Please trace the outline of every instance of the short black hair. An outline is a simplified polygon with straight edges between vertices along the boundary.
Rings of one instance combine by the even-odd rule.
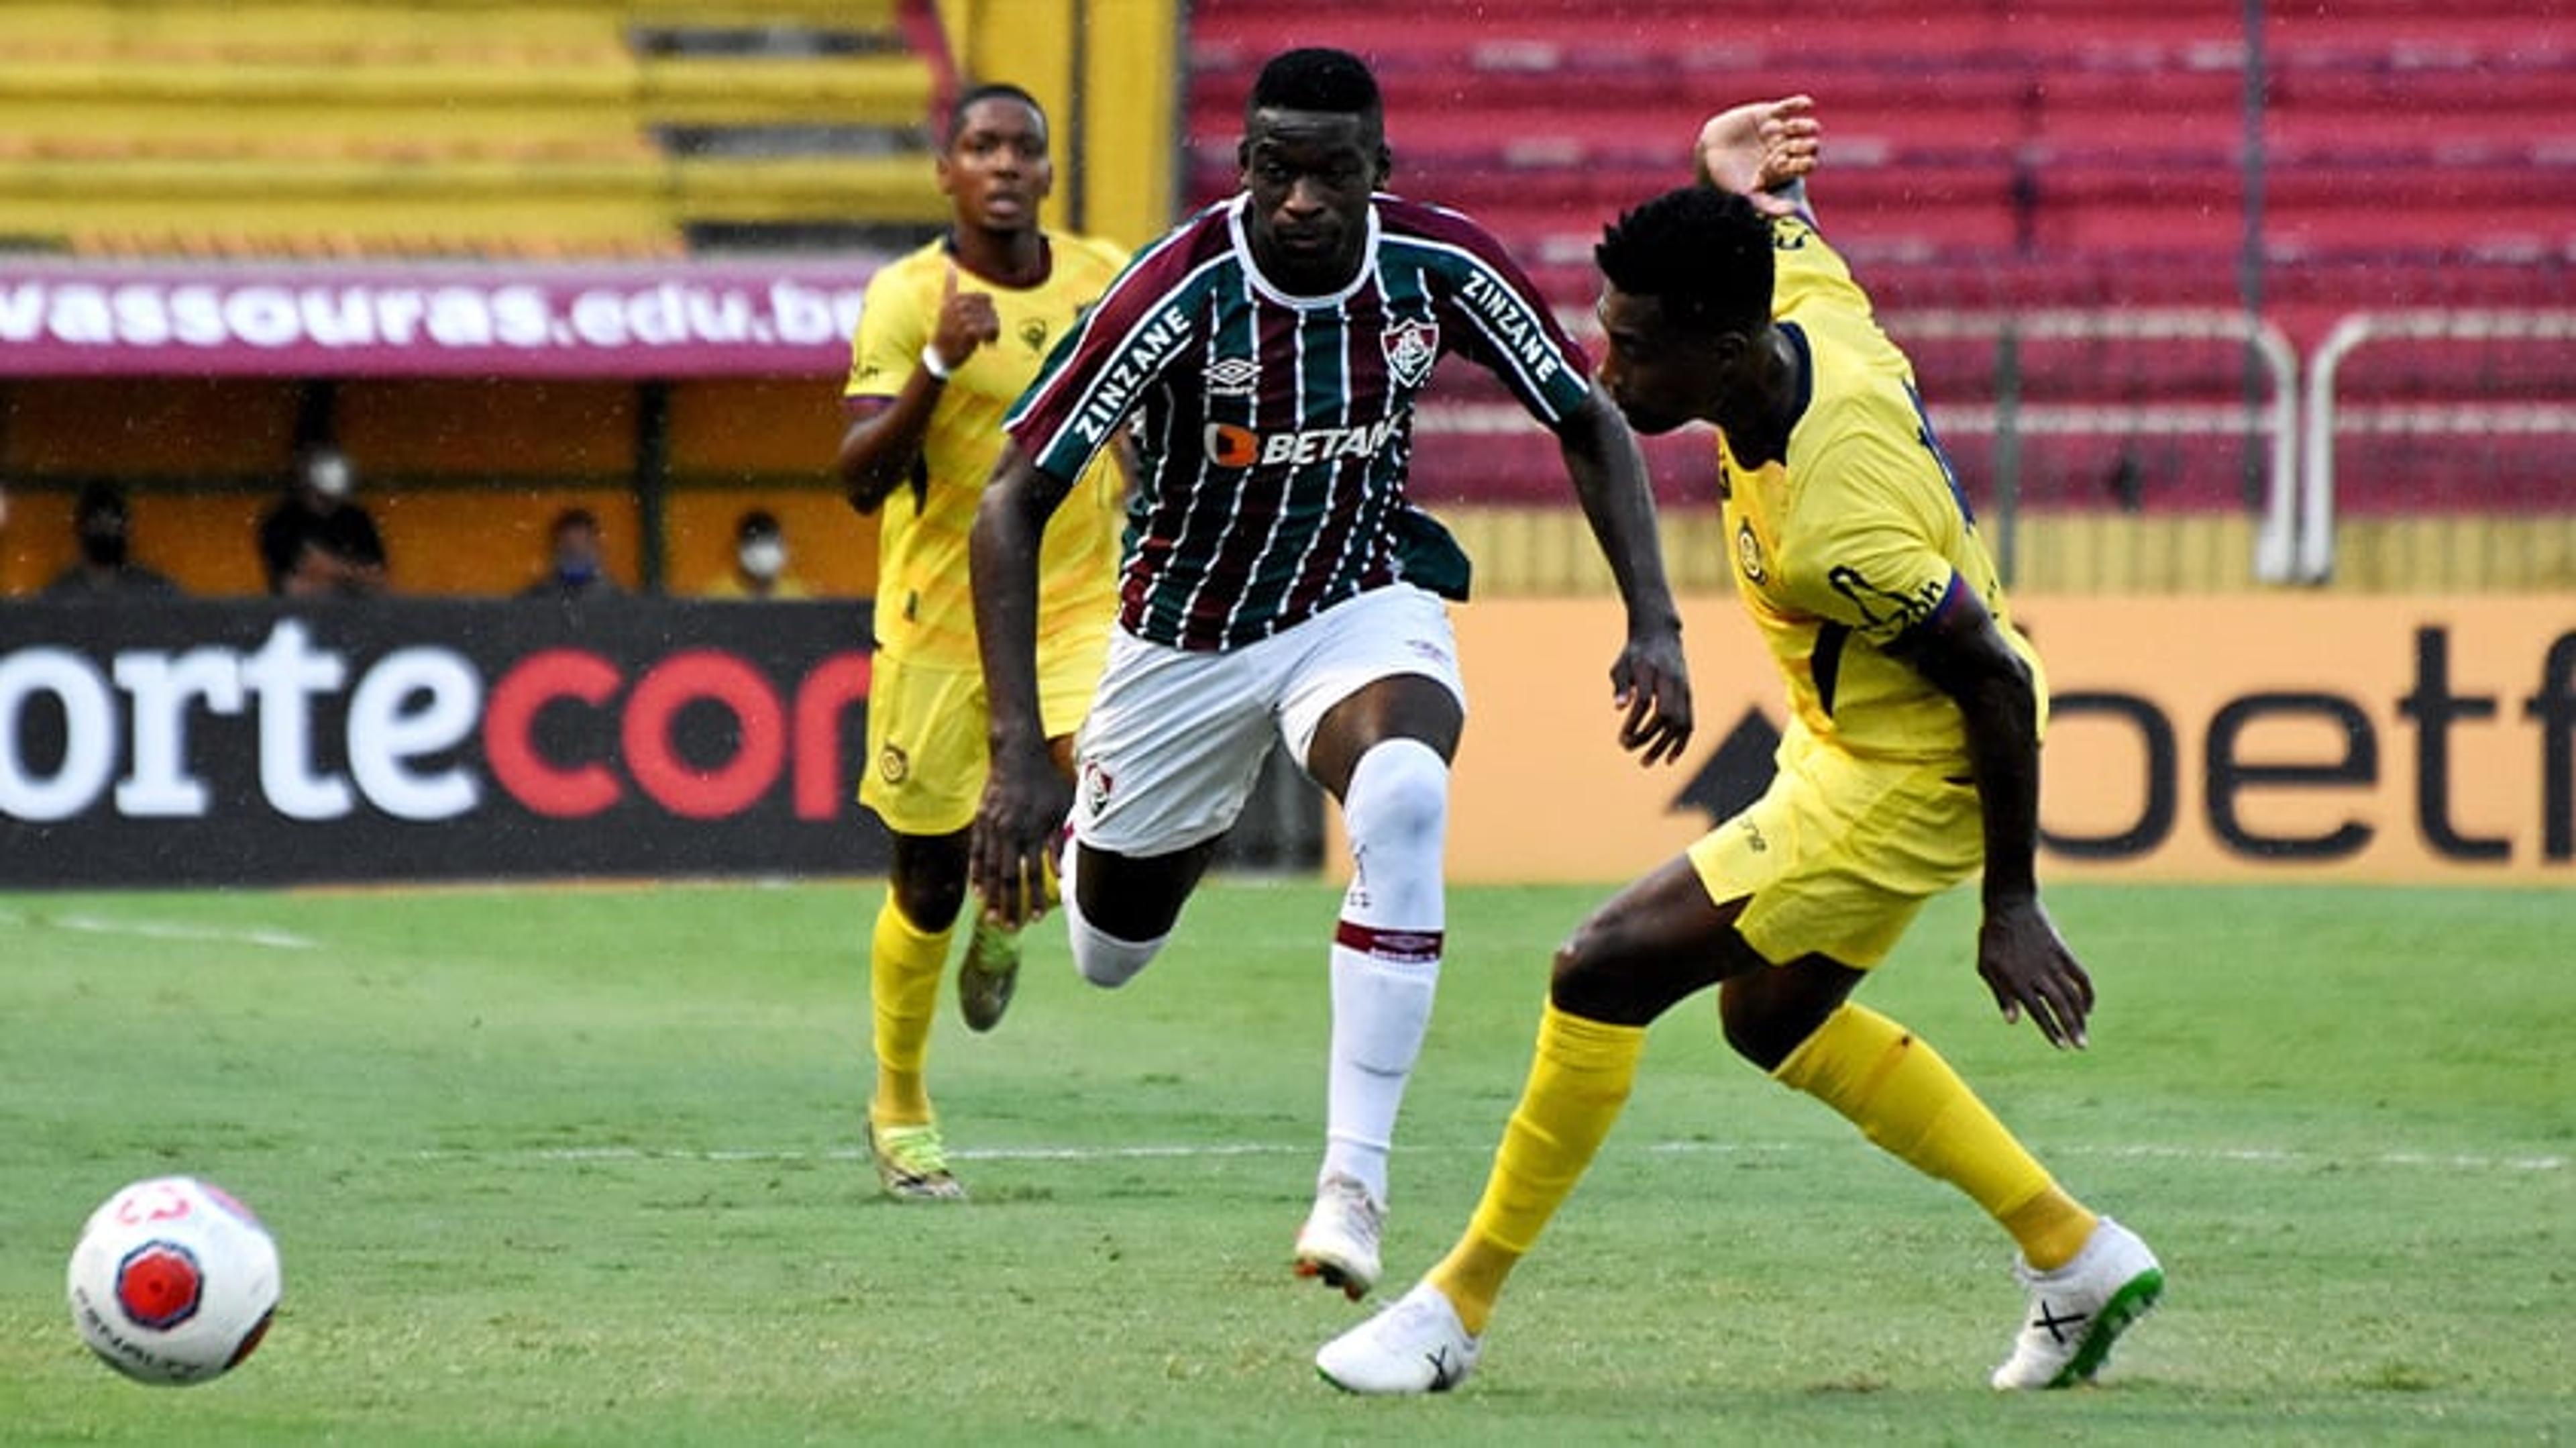
[[[577,528],[600,532],[599,521],[595,513],[587,507],[574,506],[563,509],[554,518],[550,528],[550,533],[557,536]]]
[[[1018,85],[1002,82],[988,82],[971,86],[960,93],[948,109],[943,144],[953,144],[964,125],[967,112],[975,105],[984,101],[998,99],[1016,102],[1025,106],[1037,117],[1043,129],[1049,124],[1044,108],[1028,91]]]
[[[1383,120],[1382,98],[1375,77],[1366,63],[1348,51],[1322,47],[1306,47],[1283,52],[1265,63],[1247,99],[1246,116],[1265,109],[1297,110],[1350,115]]]
[[[1753,332],[1769,320],[1774,277],[1773,245],[1769,220],[1742,195],[1706,186],[1691,186],[1664,193],[1626,212],[1608,226],[1594,253],[1597,265],[1610,284],[1627,295],[1656,297],[1678,320],[1727,332]]]
[[[115,484],[103,481],[92,481],[83,485],[78,493],[74,509],[75,522],[111,514],[121,522],[129,519],[129,507],[124,491]]]
[[[771,512],[761,509],[753,509],[742,514],[738,520],[736,532],[738,540],[748,540],[756,537],[781,535],[783,530],[779,521]]]

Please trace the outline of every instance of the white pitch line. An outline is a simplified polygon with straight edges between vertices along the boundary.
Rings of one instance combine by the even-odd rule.
[[[466,1149],[434,1149],[417,1153],[422,1159],[465,1160],[514,1155],[559,1162],[660,1161],[703,1163],[867,1160],[868,1152],[858,1148],[839,1148],[820,1151],[745,1149],[694,1149],[607,1146],[595,1147],[539,1148],[516,1152],[489,1152]],[[950,1149],[946,1155],[961,1160],[1020,1160],[1086,1162],[1107,1160],[1217,1158],[1292,1153],[1307,1148],[1247,1143],[1205,1146],[1055,1147]]]
[[[2268,1148],[2197,1148],[2166,1146],[2077,1146],[2051,1146],[2051,1154],[2159,1159],[2288,1167],[2371,1167],[2510,1172],[2547,1172],[2567,1169],[2570,1159],[2560,1155],[2537,1156],[2389,1152],[2357,1157]],[[549,1148],[491,1152],[466,1149],[432,1149],[416,1154],[423,1159],[473,1160],[515,1156],[550,1162],[659,1162],[708,1163],[866,1160],[862,1149],[793,1150],[661,1148],[602,1146]],[[996,1147],[951,1149],[947,1155],[959,1160],[1081,1162],[1212,1159],[1311,1153],[1313,1146],[1266,1143],[1093,1147]],[[1815,1143],[1669,1141],[1648,1144],[1643,1150],[1655,1155],[1792,1155],[1816,1149]],[[1427,1147],[1408,1148],[1409,1154],[1490,1154],[1491,1147]]]
[[[243,944],[276,949],[311,950],[320,948],[320,941],[278,930],[254,928],[244,930],[145,920],[119,919],[77,914],[29,916],[12,912],[0,912],[0,925],[15,927],[51,927],[81,933],[187,943]]]
[[[2567,1168],[2570,1158],[2557,1155],[2499,1157],[2459,1153],[2387,1152],[2356,1159],[2288,1150],[2260,1148],[2193,1149],[2147,1146],[2073,1148],[2077,1154],[2138,1158],[2238,1161],[2297,1166],[2342,1164],[2352,1159],[2368,1165],[2474,1170],[2552,1171]]]

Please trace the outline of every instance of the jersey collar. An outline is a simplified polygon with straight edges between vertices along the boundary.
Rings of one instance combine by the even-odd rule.
[[[1239,193],[1227,208],[1227,223],[1230,243],[1240,261],[1253,291],[1275,304],[1298,309],[1317,309],[1337,306],[1349,300],[1369,282],[1376,269],[1381,232],[1378,204],[1380,196],[1373,196],[1367,212],[1364,245],[1360,263],[1351,281],[1333,293],[1317,296],[1297,296],[1284,291],[1262,273],[1250,247],[1243,219],[1249,203],[1249,193]]]
[[[1816,365],[1812,346],[1802,327],[1796,323],[1783,321],[1778,325],[1798,357],[1799,371],[1795,404],[1783,435],[1784,440],[1803,420],[1813,401],[1815,387]]]

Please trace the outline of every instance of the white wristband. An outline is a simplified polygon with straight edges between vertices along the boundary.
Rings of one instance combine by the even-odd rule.
[[[935,379],[944,383],[952,377],[952,369],[943,362],[934,344],[925,344],[919,359],[921,368]]]

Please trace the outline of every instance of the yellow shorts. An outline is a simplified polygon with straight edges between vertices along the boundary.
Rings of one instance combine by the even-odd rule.
[[[895,833],[918,836],[944,836],[971,826],[987,775],[989,706],[980,668],[914,663],[881,653],[874,658],[867,721],[867,763],[857,797]],[[1080,727],[1098,682],[1107,649],[1109,625],[1105,617],[1100,626],[1073,637],[1051,638],[1038,654],[1041,721],[1050,739],[1072,735]]]
[[[1793,728],[1778,750],[1779,771],[1762,798],[1690,846],[1687,855],[1714,903],[1747,900],[1736,927],[1756,952],[1778,964],[1816,952],[1850,967],[1868,969],[1883,961],[1925,900],[1971,877],[1983,864],[1983,827],[1979,796],[1972,783],[1955,782],[1956,763],[1903,763],[1859,759],[1820,744],[1802,728]]]

